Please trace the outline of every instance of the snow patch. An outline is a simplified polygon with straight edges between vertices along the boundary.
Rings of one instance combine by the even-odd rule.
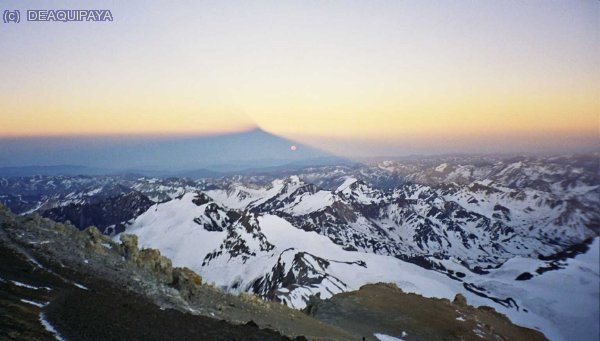
[[[349,177],[345,179],[345,180],[336,190],[336,192],[340,192],[342,191],[357,181],[357,179],[350,177]]]
[[[438,172],[444,172],[448,165],[447,163],[443,163],[441,164],[435,168],[435,171]]]
[[[74,282],[72,282],[73,285],[79,288],[84,290],[88,290],[88,288],[81,284]]]
[[[384,334],[379,333],[375,333],[374,336],[380,341],[403,341],[403,339],[398,337],[395,337]],[[402,337],[405,337],[407,334],[404,332],[402,332]]]
[[[52,289],[48,287],[38,287],[27,284],[17,281],[11,280],[11,284],[12,283],[17,286],[35,290],[45,290],[49,291]]]
[[[44,307],[47,303],[42,304],[42,303],[37,302],[25,299],[20,299],[21,302],[36,306],[37,307]]]
[[[56,340],[63,341],[65,341],[65,338],[61,336],[59,332],[54,328],[46,318],[45,314],[42,312],[40,312],[39,317],[39,319],[44,328],[54,336]]]

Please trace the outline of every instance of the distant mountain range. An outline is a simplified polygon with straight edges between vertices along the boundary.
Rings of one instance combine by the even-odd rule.
[[[228,292],[246,291],[299,308],[306,306],[314,294],[326,299],[337,293],[354,290],[367,283],[392,282],[406,292],[418,293],[428,297],[452,298],[459,292],[475,305],[490,305],[517,324],[540,330],[555,340],[588,339],[599,332],[593,328],[598,318],[598,248],[600,244],[600,174],[598,170],[598,154],[550,157],[448,156],[405,161],[385,161],[360,165],[333,165],[286,169],[227,176],[216,179],[157,178],[132,175],[104,176],[60,176],[0,177],[0,201],[16,213],[36,212],[55,221],[70,222],[80,228],[95,224],[105,235],[116,236],[124,232],[138,235],[141,246],[159,249],[178,266],[187,266]]]
[[[87,175],[135,173],[151,176],[182,176],[199,177],[214,176],[221,173],[238,172],[250,169],[260,169],[339,164],[349,164],[353,162],[323,151],[286,139],[257,128],[249,131],[208,136],[168,137],[53,137],[0,139],[0,176],[56,175]]]
[[[199,178],[220,177],[229,174],[224,172],[219,172],[206,169],[198,169],[191,171],[172,171],[141,169],[120,169],[98,168],[88,167],[76,165],[55,165],[53,166],[44,166],[0,167],[0,177],[18,177],[41,176],[98,176],[139,175],[137,176],[166,177],[172,177],[176,176],[181,177]]]

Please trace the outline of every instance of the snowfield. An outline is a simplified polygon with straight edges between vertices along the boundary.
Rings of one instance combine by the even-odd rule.
[[[549,338],[555,340],[592,339],[598,335],[598,329],[589,329],[597,324],[600,313],[598,309],[600,272],[598,259],[600,239],[595,239],[588,252],[566,261],[564,269],[549,271],[525,281],[514,280],[523,272],[535,273],[536,269],[548,265],[543,261],[531,258],[515,257],[485,276],[473,273],[457,262],[450,260],[443,261],[445,268],[466,274],[461,282],[442,273],[426,269],[390,256],[345,250],[329,238],[316,232],[299,229],[282,217],[266,214],[256,215],[257,231],[249,231],[239,226],[229,231],[209,231],[196,221],[206,219],[207,207],[215,203],[197,204],[193,202],[197,194],[189,193],[178,198],[152,207],[136,219],[127,229],[126,233],[137,234],[141,247],[157,248],[177,266],[187,266],[200,274],[207,283],[213,282],[228,292],[250,291],[255,281],[270,275],[277,264],[283,264],[286,272],[290,271],[300,278],[304,272],[293,263],[300,253],[312,271],[306,276],[324,280],[307,285],[278,287],[275,296],[293,308],[303,308],[310,296],[319,293],[322,299],[343,291],[356,290],[366,283],[391,282],[406,292],[416,293],[428,297],[446,298],[452,300],[457,293],[463,294],[472,306],[488,305],[505,314],[515,323],[542,331]],[[241,241],[252,251],[247,259],[228,253],[221,247],[234,231],[235,241]],[[502,299],[513,298],[515,306],[505,306],[466,289],[464,283],[470,283],[480,288],[489,296]],[[327,202],[327,195],[318,192],[310,197],[320,197],[319,203]],[[209,262],[205,261],[207,254],[222,252]],[[226,213],[226,208],[220,208],[218,216],[223,219]],[[263,238],[273,247],[267,248]]]

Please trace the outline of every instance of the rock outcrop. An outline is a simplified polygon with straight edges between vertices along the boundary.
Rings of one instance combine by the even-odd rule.
[[[123,256],[129,261],[134,263],[138,266],[149,270],[155,273],[160,279],[166,283],[173,283],[173,269],[171,260],[161,255],[160,251],[156,249],[145,249],[139,250],[138,245],[138,238],[134,235],[123,234],[120,238],[121,242],[121,251]]]
[[[202,278],[198,274],[194,272],[190,269],[186,267],[181,268],[177,267],[172,270],[173,281],[172,285],[177,289],[184,298],[190,299],[198,294],[199,288],[202,284]]]
[[[161,255],[160,251],[156,249],[142,249],[139,253],[139,257],[137,261],[138,266],[148,269],[152,271],[156,274],[158,278],[162,279],[166,283],[173,283],[173,272],[172,263],[170,259],[166,257]]]
[[[461,307],[467,307],[468,305],[465,296],[459,293],[460,294],[456,294],[455,299],[454,297],[453,304],[454,304]]]
[[[135,263],[139,256],[138,241],[138,237],[135,235],[127,234],[123,234],[120,236],[121,246],[121,252],[126,259]]]

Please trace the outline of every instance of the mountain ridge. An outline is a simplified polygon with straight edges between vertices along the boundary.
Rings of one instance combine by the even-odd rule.
[[[490,305],[517,324],[539,328],[558,341],[586,334],[576,323],[598,315],[598,309],[588,304],[599,291],[592,284],[598,281],[598,259],[590,259],[598,245],[598,178],[595,155],[586,157],[568,157],[499,159],[495,157],[429,160],[409,162],[387,161],[367,165],[307,167],[290,176],[254,174],[199,180],[170,178],[118,177],[62,177],[0,178],[0,200],[21,213],[36,211],[57,220],[70,220],[94,207],[111,207],[132,197],[147,198],[152,206],[120,205],[125,211],[114,210],[111,220],[96,221],[105,234],[113,235],[123,231],[136,234],[144,247],[158,248],[177,265],[189,267],[228,292],[252,292],[297,308],[303,308],[315,294],[325,299],[337,293],[356,290],[365,284],[379,281],[396,283],[403,291],[450,299],[458,292],[475,305]],[[591,238],[591,244],[573,258],[557,256]],[[573,288],[568,294],[559,294],[558,282]]]

